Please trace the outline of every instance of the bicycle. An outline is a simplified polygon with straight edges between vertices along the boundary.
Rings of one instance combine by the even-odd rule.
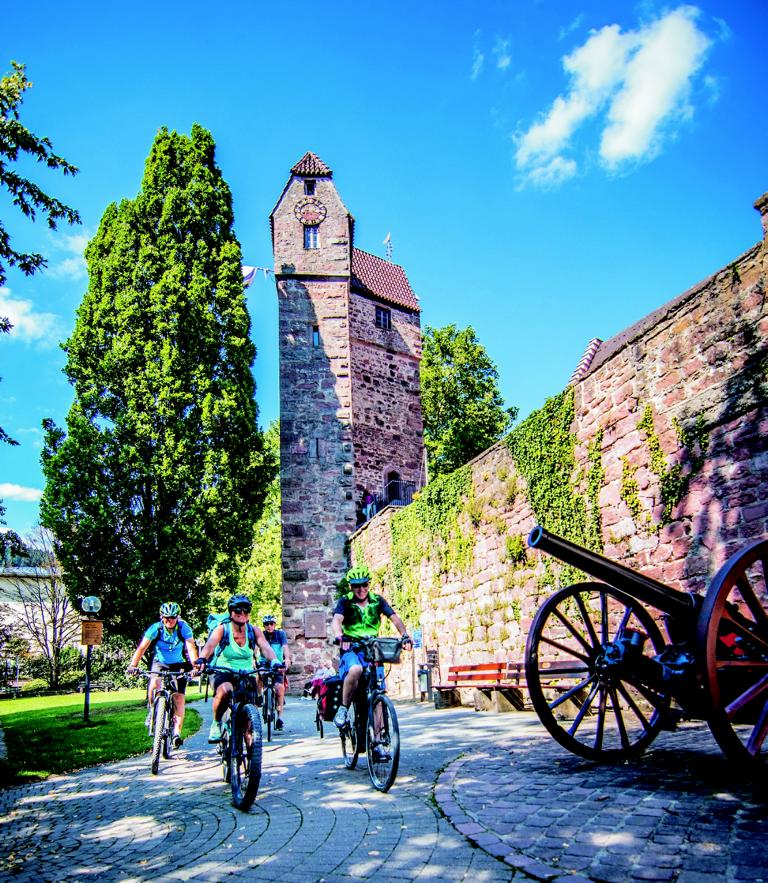
[[[262,703],[262,717],[266,730],[267,742],[271,742],[272,731],[274,727],[277,717],[276,708],[276,702],[275,681],[277,673],[285,670],[284,666],[275,670],[269,665],[260,665],[257,671],[262,685],[261,699]]]
[[[374,787],[381,792],[387,792],[394,782],[398,771],[400,751],[399,726],[394,705],[386,694],[382,664],[399,663],[403,640],[392,638],[358,638],[351,641],[352,651],[361,652],[368,665],[364,669],[348,712],[347,722],[340,730],[340,735],[344,765],[350,770],[355,768],[363,745],[366,752],[369,776]]]
[[[148,682],[157,678],[162,679],[162,688],[156,691],[149,719],[148,734],[154,739],[151,754],[151,771],[155,776],[158,772],[161,753],[164,759],[170,759],[173,752],[173,728],[174,708],[173,695],[177,691],[177,682],[183,680],[191,680],[190,676],[183,672],[166,670],[152,671],[140,670],[136,673],[146,678]]]
[[[224,666],[206,665],[206,672],[234,675],[235,682],[230,705],[224,716],[222,738],[216,746],[221,759],[223,780],[231,786],[232,804],[241,811],[247,811],[255,800],[260,783],[262,768],[262,725],[258,707],[258,694],[256,676],[260,669],[244,670],[234,670]]]

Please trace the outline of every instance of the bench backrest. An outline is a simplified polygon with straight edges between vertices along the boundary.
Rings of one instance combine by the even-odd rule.
[[[447,682],[451,684],[466,683],[470,684],[475,683],[516,683],[525,677],[525,667],[523,662],[499,661],[497,662],[457,665],[449,667]]]

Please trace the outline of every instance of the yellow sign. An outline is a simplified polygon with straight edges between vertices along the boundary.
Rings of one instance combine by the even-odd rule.
[[[101,645],[103,638],[103,622],[96,620],[82,620],[82,629],[81,644],[86,646]]]

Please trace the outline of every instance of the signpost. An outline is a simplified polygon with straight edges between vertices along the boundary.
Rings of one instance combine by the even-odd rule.
[[[81,608],[85,616],[81,622],[81,644],[86,646],[86,662],[84,696],[84,721],[89,722],[90,692],[90,682],[92,647],[102,643],[103,635],[103,622],[94,618],[101,608],[101,600],[94,596],[89,596],[82,599]]]

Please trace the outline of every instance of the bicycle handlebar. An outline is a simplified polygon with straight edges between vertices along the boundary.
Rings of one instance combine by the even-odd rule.
[[[237,670],[224,666],[206,664],[205,671],[209,672],[225,674],[230,674],[241,677],[248,677],[258,673],[259,669],[257,668],[249,670]]]
[[[137,669],[128,676],[141,676],[149,680],[149,679],[169,677],[181,680],[191,680],[194,676],[187,672],[181,671],[164,670],[156,671],[150,671],[141,669]]]

